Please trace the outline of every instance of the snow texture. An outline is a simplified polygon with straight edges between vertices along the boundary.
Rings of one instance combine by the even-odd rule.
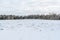
[[[24,19],[26,20],[0,20],[0,40],[60,40],[60,21],[58,20],[59,21],[55,20],[37,20],[31,19],[33,20],[28,19],[30,20]]]

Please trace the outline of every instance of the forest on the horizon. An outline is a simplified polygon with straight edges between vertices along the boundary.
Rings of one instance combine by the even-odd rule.
[[[13,19],[11,20],[16,19],[42,19],[53,20],[60,20],[60,14],[56,15],[57,14],[53,14],[49,15],[34,15],[22,16],[10,15],[0,15],[0,20],[10,20]]]

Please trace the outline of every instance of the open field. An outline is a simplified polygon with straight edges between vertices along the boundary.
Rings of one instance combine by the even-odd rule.
[[[25,20],[20,19],[22,20],[0,20],[0,40],[60,40],[60,20],[41,20],[35,19],[37,20],[33,19],[28,19],[30,20],[24,19]]]

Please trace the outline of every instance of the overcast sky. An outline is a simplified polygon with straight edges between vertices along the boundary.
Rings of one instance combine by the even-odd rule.
[[[53,8],[54,9],[58,9],[59,11],[60,7],[60,0],[0,0],[0,7],[10,7],[15,8],[19,10],[37,10],[44,9],[42,10],[48,9],[46,10],[51,9]]]

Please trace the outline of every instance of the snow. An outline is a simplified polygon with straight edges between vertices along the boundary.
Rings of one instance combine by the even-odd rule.
[[[26,20],[0,20],[0,40],[60,40],[60,21],[58,20],[39,20],[31,19],[33,20],[28,19],[30,20],[24,19]]]

